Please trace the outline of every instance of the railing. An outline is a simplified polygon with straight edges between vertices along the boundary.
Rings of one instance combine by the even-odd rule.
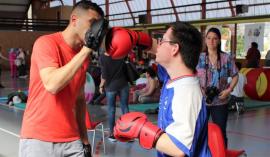
[[[38,19],[24,19],[6,18],[0,18],[0,30],[11,30],[30,31],[60,31],[64,29],[68,24],[68,20],[56,20]]]

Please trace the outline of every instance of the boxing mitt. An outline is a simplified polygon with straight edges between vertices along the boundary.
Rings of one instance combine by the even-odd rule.
[[[152,45],[152,38],[147,34],[143,32],[139,32],[126,29],[119,27],[112,27],[108,32],[106,36],[105,47],[106,45],[106,51],[112,58],[117,59],[123,58],[136,46],[137,46],[144,50],[147,49],[151,49]]]
[[[88,29],[85,35],[85,46],[92,49],[92,50],[97,51],[101,44],[104,38],[108,31],[108,21],[106,19],[102,18],[97,20],[92,23],[91,28]]]
[[[145,114],[138,112],[131,112],[121,116],[116,122],[114,129],[114,135],[116,139],[123,142],[131,140],[135,138],[138,138],[141,146],[146,149],[150,149],[154,147],[155,147],[156,143],[159,138],[164,132],[160,128],[148,121],[148,120]]]

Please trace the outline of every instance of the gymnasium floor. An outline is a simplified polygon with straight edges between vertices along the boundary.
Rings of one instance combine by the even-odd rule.
[[[269,157],[270,141],[270,107],[266,107],[262,108],[258,108],[250,110],[239,116],[235,113],[230,113],[227,130],[229,139],[229,148],[238,149],[244,149],[247,153],[248,157]],[[18,109],[12,108],[2,105],[0,105],[0,157],[18,157],[19,137],[22,117],[23,115],[23,111]],[[145,150],[139,147],[138,141],[129,143],[111,142],[105,138],[106,150],[106,154],[103,153],[103,146],[101,140],[101,134],[98,130],[95,145],[95,157],[155,157],[156,154],[155,150]],[[19,89],[26,90],[28,83],[28,79],[11,79],[8,73],[4,72],[1,80],[6,88],[0,90],[0,97],[5,96],[12,91]],[[88,106],[92,119],[97,120],[104,120],[105,130],[105,134],[107,131],[106,110],[106,106],[92,106]],[[148,115],[152,122],[156,122],[157,115]],[[118,107],[117,112],[117,116],[121,115]],[[89,132],[89,138],[90,140],[93,134]]]

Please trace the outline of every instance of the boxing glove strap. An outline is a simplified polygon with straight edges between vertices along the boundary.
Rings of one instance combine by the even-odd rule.
[[[155,147],[156,143],[159,138],[164,132],[164,131],[157,126],[153,124],[150,122],[146,122],[142,128],[141,129],[139,137],[139,142],[142,147],[146,149],[150,149]]]

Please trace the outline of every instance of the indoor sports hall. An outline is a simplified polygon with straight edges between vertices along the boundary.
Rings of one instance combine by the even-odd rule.
[[[270,143],[270,0],[90,0],[1,0],[0,5],[0,157],[41,157],[45,156],[116,157],[196,156],[230,157],[269,157]],[[194,80],[189,84],[179,84],[189,80]],[[173,61],[177,56],[181,65]],[[80,129],[87,131],[85,137]],[[181,25],[184,31],[177,32]],[[171,71],[173,66],[179,67],[179,73],[177,68]],[[185,60],[185,55],[193,57]],[[197,53],[195,57],[190,53],[195,53],[195,48]],[[199,90],[194,90],[194,83]],[[201,100],[196,105],[195,100]],[[191,70],[190,66],[196,69]]]

